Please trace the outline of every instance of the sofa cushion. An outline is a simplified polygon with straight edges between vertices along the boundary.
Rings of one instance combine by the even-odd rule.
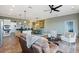
[[[34,44],[33,43],[32,48],[34,53],[42,53],[42,49],[41,46]]]
[[[58,46],[52,42],[49,44],[50,52],[50,53],[54,53],[57,52],[58,48]]]

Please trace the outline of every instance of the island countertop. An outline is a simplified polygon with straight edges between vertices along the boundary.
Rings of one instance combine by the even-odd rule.
[[[11,37],[7,36],[3,38],[3,44],[1,48],[0,46],[0,53],[21,53],[22,51],[22,49],[20,45],[19,40],[17,37]]]

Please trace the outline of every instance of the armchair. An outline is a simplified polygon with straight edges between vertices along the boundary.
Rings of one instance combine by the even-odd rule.
[[[65,36],[61,36],[61,40],[71,43],[75,43],[76,41],[76,33],[70,32],[68,32],[63,35]]]

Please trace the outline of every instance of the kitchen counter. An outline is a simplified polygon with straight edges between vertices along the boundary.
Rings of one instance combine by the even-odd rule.
[[[7,36],[3,38],[3,45],[4,46],[0,47],[0,53],[21,53],[22,51],[19,41],[20,40],[16,37],[11,37]]]

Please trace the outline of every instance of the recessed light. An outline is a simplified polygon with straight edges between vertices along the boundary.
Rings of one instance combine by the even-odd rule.
[[[74,9],[76,7],[72,6],[71,8]]]
[[[13,11],[13,9],[10,9],[10,11]]]
[[[23,22],[26,23],[26,21]]]

